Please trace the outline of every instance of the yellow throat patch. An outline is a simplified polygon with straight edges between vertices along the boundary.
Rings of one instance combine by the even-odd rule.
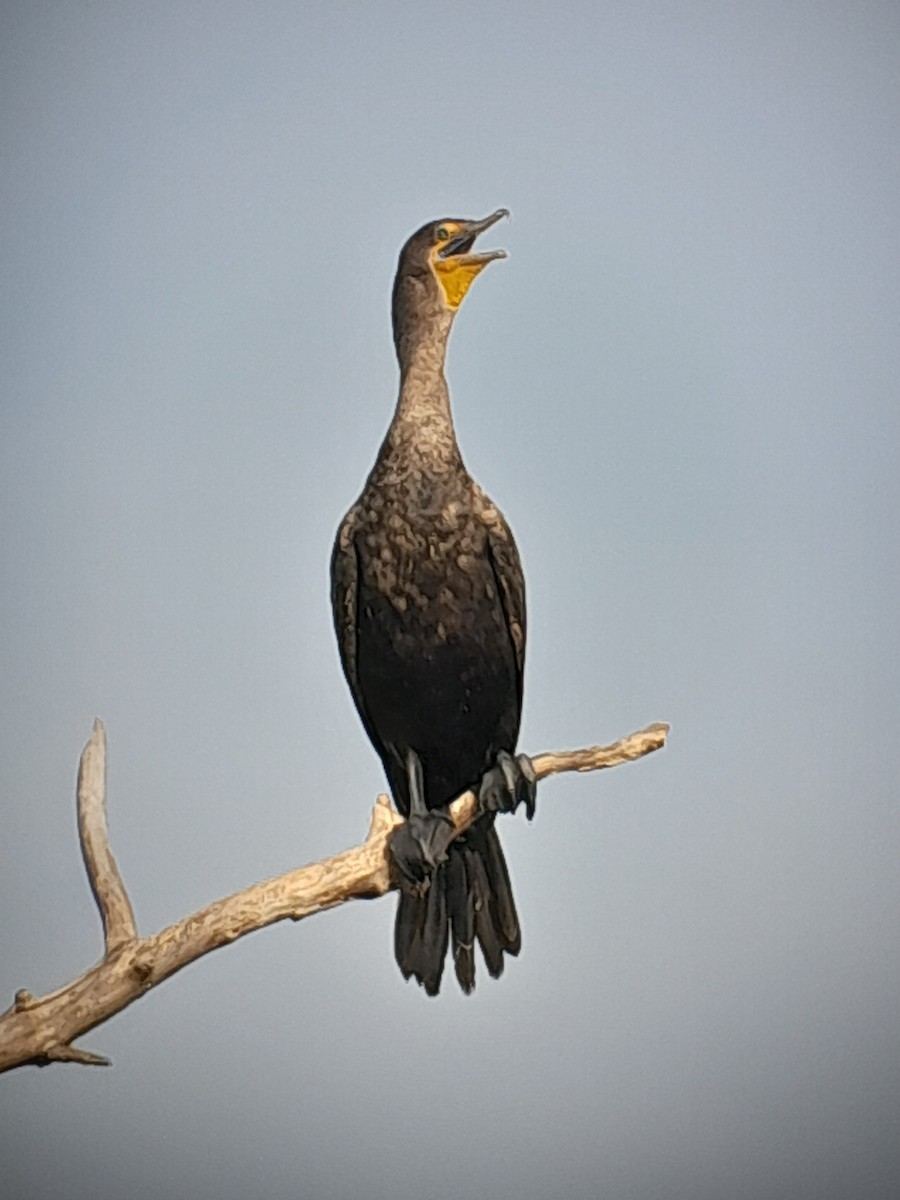
[[[460,262],[453,259],[443,259],[437,255],[432,255],[432,266],[443,291],[448,307],[455,311],[461,303],[473,280],[487,264],[487,262]]]

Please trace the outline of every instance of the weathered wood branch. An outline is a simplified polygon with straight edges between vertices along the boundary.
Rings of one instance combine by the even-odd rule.
[[[78,822],[83,858],[104,927],[105,956],[76,980],[47,995],[36,997],[24,990],[17,992],[12,1007],[0,1016],[0,1072],[26,1064],[43,1066],[56,1061],[106,1066],[107,1058],[72,1046],[73,1041],[116,1014],[162,981],[214,949],[283,919],[297,920],[353,899],[380,896],[394,887],[389,867],[388,838],[403,818],[393,810],[386,796],[377,797],[366,842],[345,852],[260,883],[218,901],[155,934],[139,938],[129,898],[109,845],[106,818],[106,735],[99,719],[82,755],[78,779]],[[664,746],[669,727],[659,722],[607,746],[541,754],[532,759],[537,779],[565,771],[590,771],[612,767],[641,757]],[[450,813],[457,832],[463,832],[477,816],[477,797],[469,790],[452,803]]]
[[[109,844],[106,807],[106,737],[104,725],[97,719],[94,723],[92,735],[81,756],[77,785],[78,830],[82,853],[93,894],[99,909],[105,937],[105,955],[108,959],[124,946],[137,940],[137,929],[131,904]]]

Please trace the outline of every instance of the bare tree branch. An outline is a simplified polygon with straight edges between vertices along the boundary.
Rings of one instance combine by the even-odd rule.
[[[78,827],[82,853],[93,894],[99,908],[104,930],[106,956],[110,957],[127,944],[136,940],[137,932],[133,911],[114,857],[109,846],[106,807],[106,732],[99,718],[94,721],[92,735],[83,752],[79,767],[77,789]]]
[[[81,758],[78,781],[79,834],[86,867],[104,927],[105,953],[102,959],[73,982],[40,998],[20,989],[11,1008],[0,1017],[0,1072],[26,1064],[43,1066],[55,1061],[107,1066],[108,1058],[72,1046],[73,1041],[119,1012],[168,977],[214,949],[283,919],[297,920],[353,899],[379,896],[393,888],[388,855],[389,833],[402,822],[385,795],[377,797],[366,842],[342,853],[263,882],[216,902],[151,936],[138,937],[132,908],[109,845],[106,822],[106,736],[99,719]],[[593,771],[632,761],[664,746],[669,727],[659,722],[607,746],[541,754],[532,760],[538,780],[563,771]],[[469,790],[454,801],[449,811],[456,831],[461,834],[477,816],[477,797]]]

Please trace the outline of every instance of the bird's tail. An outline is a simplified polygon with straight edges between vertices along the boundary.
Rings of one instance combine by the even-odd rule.
[[[490,976],[497,977],[503,972],[504,952],[515,956],[520,951],[521,935],[506,864],[492,816],[481,818],[451,845],[446,861],[437,868],[424,897],[401,892],[395,927],[395,956],[405,979],[414,976],[430,996],[438,994],[447,950],[451,944],[456,974],[463,991],[469,994],[475,985],[474,943],[477,938]]]

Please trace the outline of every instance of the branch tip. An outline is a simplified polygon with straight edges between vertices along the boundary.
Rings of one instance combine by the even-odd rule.
[[[95,718],[91,736],[83,751],[79,766],[77,789],[78,827],[83,859],[104,929],[106,957],[110,956],[137,939],[136,923],[130,901],[109,844],[106,803],[107,747],[105,726],[99,718]]]
[[[403,820],[393,807],[389,797],[381,793],[376,799],[371,813],[369,826],[366,838],[367,843],[389,833]]]
[[[39,1065],[48,1065],[53,1062],[74,1062],[82,1065],[99,1066],[112,1066],[111,1061],[108,1057],[78,1048],[71,1045],[58,1045],[47,1050],[41,1057]]]

